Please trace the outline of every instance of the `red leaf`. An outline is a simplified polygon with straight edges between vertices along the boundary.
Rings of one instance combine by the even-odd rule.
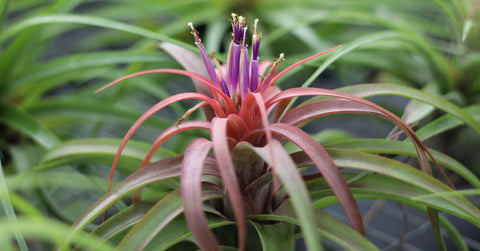
[[[347,100],[329,100],[325,101],[320,101],[303,105],[295,109],[288,112],[282,120],[281,122],[292,125],[298,126],[315,118],[321,116],[333,114],[344,113],[356,113],[371,114],[383,117],[385,117],[385,115],[377,110],[365,105],[360,103]]]
[[[135,73],[125,76],[110,83],[97,90],[96,93],[97,93],[117,83],[127,79],[135,77],[141,75],[156,73],[171,73],[175,74],[184,75],[196,80],[205,85],[210,89],[210,91],[216,100],[223,100],[226,104],[226,109],[228,113],[237,113],[237,109],[235,107],[232,100],[225,94],[220,90],[213,85],[210,80],[196,73],[191,72],[183,70],[175,69],[155,69],[153,70],[149,70]],[[208,102],[219,116],[217,107],[212,106],[209,102]],[[218,98],[221,96],[223,98]]]
[[[237,224],[239,243],[239,248],[241,251],[245,250],[246,244],[246,218],[244,210],[240,188],[235,172],[230,151],[226,134],[227,132],[227,128],[228,118],[213,118],[211,128],[211,132],[213,148],[222,179],[227,191],[228,196],[233,209],[233,211]]]
[[[182,100],[191,99],[199,99],[205,101],[212,106],[215,110],[220,109],[217,111],[223,113],[223,110],[209,97],[203,94],[195,93],[181,93],[169,97],[161,101],[152,107],[147,111],[131,126],[129,130],[125,135],[118,149],[113,162],[109,178],[109,181],[107,191],[110,190],[115,170],[121,154],[127,143],[133,134],[140,126],[144,122],[155,113],[167,106],[171,104]]]
[[[326,182],[328,183],[343,209],[350,223],[355,230],[364,235],[364,228],[361,215],[357,204],[343,177],[331,158],[321,145],[317,142],[309,135],[300,129],[288,124],[281,123],[271,124],[269,129],[274,133],[278,134],[288,139],[300,147],[311,159],[321,173],[325,178]]]
[[[271,106],[280,101],[285,99],[302,96],[328,96],[351,100],[363,104],[377,110],[385,115],[385,117],[393,122],[401,128],[413,142],[416,149],[422,170],[423,171],[430,174],[432,173],[430,164],[427,155],[428,155],[448,182],[453,189],[455,187],[446,174],[430,152],[420,139],[418,138],[413,130],[399,118],[394,114],[380,106],[379,106],[374,103],[364,99],[348,94],[336,91],[318,88],[300,87],[302,88],[294,88],[283,91],[267,101],[267,107]]]
[[[205,129],[210,130],[210,122],[204,121],[187,121],[177,125],[168,128],[161,133],[153,143],[151,148],[143,160],[141,164],[140,168],[142,168],[148,164],[155,153],[161,146],[165,142],[170,138],[175,135],[179,133],[187,130],[196,129]]]
[[[173,136],[183,131],[194,129],[210,129],[210,122],[202,121],[187,121],[177,125],[168,128],[159,135],[153,144],[151,148],[143,160],[139,168],[141,169],[148,164],[155,153],[160,147],[163,143]],[[139,202],[141,198],[141,188],[134,193],[133,203]]]
[[[204,163],[209,152],[212,146],[211,142],[203,138],[198,138],[192,142],[186,151],[183,162],[183,166],[181,171],[180,188],[181,195],[184,208],[184,214],[188,225],[199,245],[202,250],[220,251],[221,250],[211,230],[209,229],[207,220],[203,209],[201,180]]]

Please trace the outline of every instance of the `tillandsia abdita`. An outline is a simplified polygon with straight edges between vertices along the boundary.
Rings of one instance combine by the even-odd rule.
[[[339,47],[335,47],[300,61],[278,73],[279,64],[283,59],[283,54],[274,62],[267,61],[259,62],[259,56],[262,34],[257,32],[258,20],[254,22],[253,28],[249,30],[244,17],[232,13],[232,39],[225,64],[221,64],[214,56],[210,57],[192,23],[188,23],[200,53],[200,59],[195,59],[192,69],[197,72],[175,69],[159,69],[140,72],[123,77],[103,87],[99,91],[111,86],[123,80],[144,74],[157,73],[170,73],[188,76],[201,85],[202,91],[175,94],[157,103],[146,112],[133,124],[124,137],[113,162],[108,186],[109,190],[120,155],[135,131],[152,115],[167,106],[183,100],[200,100],[199,104],[190,110],[176,123],[159,135],[139,168],[146,167],[159,147],[172,136],[187,130],[202,129],[210,132],[210,139],[200,138],[194,140],[183,155],[180,169],[176,175],[180,177],[180,192],[183,202],[184,216],[201,250],[220,250],[216,237],[209,228],[203,207],[207,203],[229,219],[236,222],[239,250],[245,250],[247,238],[247,222],[255,214],[273,214],[287,199],[291,201],[308,247],[312,250],[317,250],[319,244],[315,224],[313,207],[302,176],[298,168],[303,160],[316,167],[320,176],[327,182],[345,213],[352,228],[364,235],[364,228],[358,206],[339,169],[325,149],[300,127],[315,118],[326,115],[341,113],[357,113],[378,116],[391,121],[409,137],[416,149],[422,170],[430,173],[429,157],[438,165],[427,149],[410,127],[389,111],[367,100],[341,92],[318,88],[293,88],[282,91],[274,85],[279,78],[293,68],[307,61],[318,57]],[[204,202],[202,195],[202,178],[205,174],[219,176],[223,182],[214,184],[224,190],[225,198]],[[332,98],[300,104],[291,108],[288,104],[292,99],[301,96],[327,96]],[[211,113],[202,121],[188,121],[187,116],[200,107],[208,108]],[[300,154],[290,155],[282,146],[287,141],[294,143],[302,150]],[[168,51],[181,61],[189,52],[183,49],[169,47]],[[249,34],[251,30],[251,53],[248,49]],[[134,201],[140,201],[140,192],[136,192]]]

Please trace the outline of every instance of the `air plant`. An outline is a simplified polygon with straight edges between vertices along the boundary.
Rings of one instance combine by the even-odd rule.
[[[190,70],[168,69],[159,69],[140,72],[123,77],[103,87],[100,91],[126,79],[145,74],[158,73],[170,73],[188,76],[196,82],[197,91],[175,94],[157,103],[142,115],[131,127],[123,138],[112,165],[108,188],[109,192],[87,211],[75,224],[72,234],[82,229],[104,210],[129,192],[134,191],[134,203],[141,202],[141,187],[153,182],[180,177],[179,187],[161,200],[154,208],[164,207],[162,220],[154,221],[150,212],[136,220],[134,229],[141,229],[143,225],[156,224],[148,234],[132,230],[118,245],[124,250],[145,248],[158,234],[183,213],[187,224],[198,246],[203,250],[221,250],[219,242],[211,229],[216,226],[209,221],[212,214],[222,218],[224,225],[236,223],[237,244],[240,250],[246,250],[248,225],[252,225],[259,233],[262,247],[274,249],[276,242],[269,242],[260,232],[272,231],[286,235],[287,250],[293,248],[293,233],[300,233],[310,250],[320,250],[319,237],[330,238],[348,249],[376,249],[373,245],[362,237],[365,232],[360,212],[351,189],[354,183],[347,183],[344,177],[352,174],[341,172],[339,167],[348,167],[349,163],[338,164],[342,151],[328,151],[310,135],[300,128],[313,119],[330,114],[353,113],[372,115],[389,120],[404,132],[414,147],[422,173],[405,164],[394,164],[410,170],[406,178],[389,174],[389,163],[399,162],[377,154],[372,161],[382,162],[385,169],[369,170],[364,167],[357,168],[376,176],[380,174],[393,177],[392,182],[415,185],[425,182],[423,193],[451,191],[449,187],[431,177],[431,160],[449,181],[434,157],[409,126],[394,114],[370,101],[348,94],[327,89],[303,87],[280,90],[275,84],[278,79],[293,68],[338,48],[338,46],[300,61],[278,72],[279,65],[284,59],[283,53],[275,62],[259,60],[259,51],[262,35],[257,32],[257,19],[253,25],[251,54],[248,49],[248,28],[244,17],[232,13],[232,38],[226,63],[222,65],[214,56],[210,57],[192,23],[188,23],[200,53],[200,59],[191,58],[189,51],[167,44],[161,45]],[[138,170],[110,191],[115,170],[123,150],[134,133],[146,120],[165,107],[183,100],[200,100],[173,125],[157,137]],[[153,155],[168,139],[185,131],[200,128],[209,132],[210,138],[198,138],[192,141],[183,155],[150,163]],[[310,186],[305,185],[312,182],[325,182],[324,191],[330,191],[342,207],[351,228],[333,219],[312,205]],[[480,221],[478,210],[462,197],[452,197],[441,202],[454,205],[474,222]],[[431,220],[434,231],[439,233],[439,226],[437,209],[445,210],[446,206],[433,199],[417,202],[425,207]],[[205,120],[188,120],[190,114],[202,107],[205,114]],[[283,146],[288,140],[302,149],[294,153],[288,153]],[[297,97],[316,97],[307,102],[291,106]],[[314,174],[304,175],[301,171],[313,165],[318,171]],[[353,152],[360,166],[364,155],[358,152]],[[327,222],[335,223],[337,227],[328,226]],[[437,235],[441,246],[441,236]]]

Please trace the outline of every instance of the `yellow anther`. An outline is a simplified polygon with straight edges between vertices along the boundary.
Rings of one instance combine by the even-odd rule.
[[[196,41],[196,42],[200,42],[201,41],[199,37],[198,36],[199,32],[195,29],[192,22],[189,22],[188,25],[191,29],[191,33],[194,37]]]

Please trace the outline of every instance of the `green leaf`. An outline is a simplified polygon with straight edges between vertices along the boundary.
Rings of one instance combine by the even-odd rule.
[[[184,217],[180,216],[174,219],[162,230],[161,234],[158,234],[148,245],[145,250],[166,250],[171,247],[180,242],[187,239],[192,234]],[[236,223],[225,219],[225,218],[215,215],[211,213],[206,213],[208,225],[211,229],[223,226],[232,225]],[[206,209],[206,211],[211,212],[210,210]],[[233,250],[237,250],[236,248]]]
[[[94,235],[100,237],[102,241],[97,244],[101,244],[101,242],[106,241],[110,239],[114,236],[127,229],[137,223],[146,213],[150,209],[152,205],[149,203],[144,202],[140,202],[129,207],[119,212],[100,225],[91,232],[90,235]]]
[[[48,61],[41,64],[33,65],[24,69],[14,81],[10,83],[13,87],[8,91],[13,92],[20,92],[24,95],[31,95],[32,90],[37,96],[61,83],[56,81],[50,82],[50,79],[74,72],[79,72],[106,66],[115,66],[122,63],[145,62],[163,62],[170,59],[163,54],[153,52],[123,51],[117,51],[113,52],[98,52],[86,54],[80,54],[70,55]],[[105,71],[109,70],[106,67]]]
[[[74,243],[84,240],[80,245],[83,250],[93,250],[98,242],[98,238],[91,236],[87,236],[83,233],[78,233],[74,235],[70,235],[69,226],[58,221],[51,220],[45,217],[39,218],[29,218],[25,217],[23,218],[19,218],[15,224],[13,224],[8,220],[0,219],[0,241],[2,244],[7,243],[12,233],[21,232],[28,238],[46,240],[52,243],[57,244],[62,243],[67,238],[72,239]],[[105,251],[115,250],[111,245],[106,244],[101,246],[100,250]]]
[[[9,0],[0,0],[0,31],[3,29],[3,25],[7,17],[8,10]]]
[[[0,201],[1,199],[3,209],[10,223],[14,225],[17,224],[17,219],[15,211],[11,203],[9,194],[9,190],[7,186],[6,181],[3,170],[3,166],[0,160]],[[15,231],[14,234],[16,240],[19,247],[21,251],[27,251],[28,249],[24,237],[20,231]],[[0,242],[1,243],[6,243],[4,242]]]
[[[31,67],[27,71],[20,73],[24,77],[17,78],[13,84],[16,85],[23,85],[27,83],[31,83],[48,80],[49,78],[67,73],[73,71],[78,71],[87,68],[93,68],[101,66],[115,65],[123,63],[144,62],[162,62],[170,59],[163,54],[156,52],[126,51],[104,51],[102,52],[94,52],[86,54],[79,54],[69,55],[51,60]]]
[[[182,159],[181,156],[162,160],[149,165],[144,168],[137,171],[124,180],[108,193],[101,198],[86,211],[77,221],[72,227],[67,238],[64,238],[64,241],[59,248],[61,250],[65,250],[72,240],[72,238],[80,232],[98,216],[109,207],[128,194],[148,184],[159,181],[179,176]]]
[[[480,134],[480,122],[476,121],[472,116],[462,109],[455,105],[441,98],[425,92],[412,88],[404,86],[391,84],[362,84],[358,85],[350,86],[337,89],[337,91],[343,92],[364,98],[373,96],[384,95],[392,95],[401,96],[420,101],[431,105],[440,110],[444,111],[462,121]]]
[[[43,147],[48,149],[53,147],[61,142],[59,138],[50,131],[46,129],[36,120],[27,113],[25,111],[8,106],[0,104],[0,120],[8,124],[12,127],[18,130],[32,138],[36,142]]]
[[[117,139],[108,139],[97,138],[93,139],[76,139],[64,142],[53,148],[44,154],[39,165],[36,169],[37,171],[50,169],[62,166],[62,165],[86,163],[99,163],[107,165],[111,165],[111,164],[120,144],[121,140]],[[146,154],[150,149],[151,145],[141,142],[132,141],[126,146],[126,151],[122,154],[120,163],[125,169],[134,170],[139,167]],[[175,154],[163,149],[158,150],[153,160],[158,160],[167,157],[175,156]]]
[[[119,107],[112,102],[77,98],[57,98],[38,101],[31,105],[23,107],[28,112],[51,127],[67,124],[83,122],[83,123],[102,122],[119,122],[133,124],[136,119],[141,116],[142,113],[123,107]],[[158,117],[152,117],[145,122],[145,126],[160,129],[169,127],[174,122]]]
[[[289,250],[294,250],[293,225],[287,222],[280,222],[272,224],[264,224],[256,222],[251,222],[255,228],[260,238],[262,246],[262,250],[266,251]]]
[[[274,140],[270,146],[264,148],[253,148],[264,161],[270,164],[275,163],[275,173],[279,176],[285,187],[292,201],[293,207],[297,216],[299,219],[300,224],[308,248],[312,250],[321,250],[316,233],[317,225],[316,227],[315,217],[311,203],[303,181],[299,174],[296,166],[278,141]],[[269,147],[273,148],[271,152]],[[271,153],[275,153],[272,157]]]
[[[353,229],[345,224],[321,210],[317,209],[315,211],[315,222],[317,226],[316,232],[322,237],[330,240],[338,244],[347,250],[356,251],[360,250],[369,251],[379,250],[378,248]],[[253,219],[268,220],[291,223],[292,224],[299,225],[300,223],[297,216],[295,214],[291,204],[291,200],[288,200],[283,203],[281,207],[274,212],[274,214],[266,215],[258,215],[252,216]]]
[[[464,124],[464,121],[450,114],[446,114],[438,118],[426,125],[416,131],[417,136],[423,140],[433,137],[441,133],[459,126]],[[464,111],[472,117],[480,124],[480,104],[474,104],[474,105],[464,108]]]
[[[418,187],[430,193],[447,192],[453,190],[436,179],[412,167],[397,161],[374,155],[355,151],[343,150],[328,150],[338,167],[354,169],[382,174],[397,179],[406,183],[413,187]],[[448,197],[443,200],[429,200],[431,207],[440,209],[470,222],[480,227],[480,210],[474,206],[467,200],[463,196]]]
[[[9,27],[0,34],[0,42],[4,42],[5,40],[27,28],[39,25],[45,25],[58,23],[73,24],[80,24],[100,27],[122,31],[139,35],[143,37],[149,38],[178,45],[179,46],[193,50],[195,50],[194,46],[169,37],[164,35],[131,25],[97,17],[69,14],[65,14],[61,15],[49,15],[33,17],[25,20]]]
[[[414,146],[409,142],[404,142],[381,139],[354,139],[352,140],[347,140],[326,144],[323,146],[327,149],[335,149],[352,150],[377,154],[398,154],[410,156],[417,156]],[[437,161],[443,166],[461,176],[469,182],[475,187],[480,188],[480,180],[470,170],[454,159],[440,152],[430,149],[429,150]]]
[[[164,228],[183,212],[182,199],[180,195],[179,190],[175,190],[158,202],[148,212],[129,232],[118,246],[117,248],[124,250],[140,250],[145,248],[157,234],[161,232]],[[203,200],[208,200],[225,196],[224,192],[213,186],[212,186],[202,188]]]
[[[67,236],[59,247],[59,250],[65,250],[71,242],[73,237],[75,236],[91,223],[99,215],[116,202],[130,193],[144,186],[155,182],[167,180],[172,178],[179,177],[183,159],[183,156],[178,156],[160,160],[137,171],[125,179],[118,185],[113,188],[110,192],[106,194],[88,209],[84,213],[73,225]],[[218,172],[215,167],[206,166],[204,170],[206,174],[217,174]]]
[[[436,205],[440,205],[439,210],[445,209],[449,205],[445,201],[425,200],[425,199],[435,197],[436,193],[432,193],[426,190],[421,187],[413,186],[397,179],[376,174],[366,173],[361,175],[353,173],[344,174],[346,180],[349,180],[349,184],[356,199],[381,199],[399,202],[410,206],[426,213],[429,206]],[[326,183],[322,179],[318,179],[307,182],[308,186],[313,191],[312,196],[313,200],[318,199],[314,204],[321,208],[337,203],[337,199],[332,194]],[[468,250],[462,238],[454,226],[449,223],[442,215],[439,215],[440,225],[444,228],[460,250]]]

